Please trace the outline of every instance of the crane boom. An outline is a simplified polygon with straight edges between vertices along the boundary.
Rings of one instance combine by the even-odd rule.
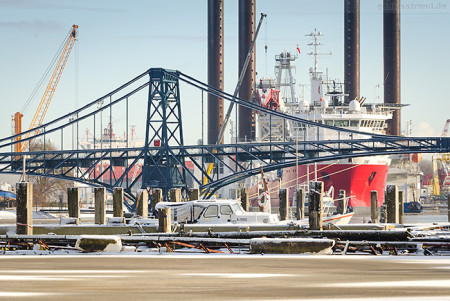
[[[73,25],[69,35],[50,80],[47,86],[44,94],[41,100],[30,125],[28,130],[31,130],[42,125],[45,116],[52,99],[55,91],[75,42],[77,37],[77,25]],[[21,143],[17,150],[17,151],[21,152],[28,148],[31,141],[32,140],[28,140]],[[25,135],[24,140],[39,133],[39,130],[29,132]],[[21,132],[21,126],[18,127],[16,121],[16,126],[15,133],[18,134]],[[17,137],[19,141],[21,137]],[[18,116],[17,112],[15,116]]]
[[[448,132],[450,121],[450,119],[447,119],[447,120],[444,127],[443,131],[441,135],[441,137],[446,137],[448,136]]]

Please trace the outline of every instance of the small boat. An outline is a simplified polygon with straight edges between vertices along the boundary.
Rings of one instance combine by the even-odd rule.
[[[309,224],[308,219],[296,220],[290,220],[280,221],[278,215],[266,212],[246,212],[242,207],[240,201],[229,199],[213,199],[209,200],[200,200],[176,203],[172,202],[161,202],[156,205],[155,209],[171,208],[171,212],[172,222],[191,224],[214,225],[232,225],[236,224],[241,225],[274,225],[295,224],[301,226],[305,226]],[[348,224],[354,213],[350,213],[329,215],[330,216],[324,216],[323,221],[324,225],[331,223],[336,224]]]

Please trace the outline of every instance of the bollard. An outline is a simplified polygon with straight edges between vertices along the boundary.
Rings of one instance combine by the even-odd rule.
[[[32,205],[32,201],[33,197],[32,192],[32,183],[26,182],[16,183],[16,196],[17,200],[16,219],[16,234],[23,235],[33,235]]]
[[[181,190],[182,189],[177,188],[173,188],[169,190],[169,201],[172,202],[181,202],[182,197]]]
[[[162,193],[162,189],[157,188],[153,190],[152,195],[152,211],[156,210],[155,209],[156,204],[162,201],[163,198]]]
[[[147,218],[148,216],[148,193],[146,189],[143,189],[138,195],[137,199],[136,210],[136,215],[140,216],[143,218]]]
[[[122,187],[114,187],[113,190],[113,217],[123,217],[123,207],[124,191]]]
[[[191,201],[195,200],[199,200],[200,193],[198,188],[191,188],[193,189],[189,189],[189,200]]]
[[[399,215],[398,208],[399,210],[398,199],[398,186],[396,185],[387,185],[386,190],[386,198],[385,196],[387,208],[386,213],[386,222],[389,223],[398,223],[399,221]]]
[[[309,205],[309,224],[310,230],[323,230],[323,182],[318,181],[316,182],[310,182]]]
[[[68,189],[67,187],[68,205],[68,213],[70,218],[75,218],[76,224],[80,224],[80,203],[79,188],[77,187],[69,187]]]
[[[243,208],[246,212],[249,212],[250,206],[249,206],[248,189],[246,188],[241,188],[240,190],[240,194],[241,204]]]
[[[303,189],[298,189],[296,192],[296,212],[297,220],[301,220],[305,218],[305,195]]]
[[[171,233],[171,209],[169,208],[158,209],[159,226],[158,231],[162,233]]]
[[[95,224],[106,224],[106,189],[103,187],[97,187],[94,189],[95,197]]]
[[[401,224],[404,224],[404,191],[398,191],[398,212],[399,218],[398,222]]]
[[[279,206],[280,220],[288,220],[289,218],[289,207],[288,194],[288,190],[286,189],[280,189],[279,192]]]
[[[344,190],[339,190],[338,199],[338,214],[345,214],[347,210],[346,197],[346,191]]]
[[[373,223],[377,223],[378,221],[378,205],[377,207],[378,201],[378,191],[374,190],[372,191],[371,192],[371,222]]]

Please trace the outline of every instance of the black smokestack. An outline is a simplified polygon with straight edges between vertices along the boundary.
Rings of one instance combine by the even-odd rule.
[[[239,0],[239,65],[238,76],[239,76],[245,61],[255,33],[255,0]],[[246,108],[242,106],[239,106],[239,125],[238,136],[240,141],[249,140],[255,140],[255,125],[254,114],[251,109]],[[253,49],[252,55],[239,92],[239,97],[245,100],[250,100],[251,98],[255,82],[255,53]]]
[[[391,104],[401,104],[400,91],[400,26],[400,0],[383,0],[383,42],[384,64],[384,102]],[[393,114],[393,119],[388,121],[387,135],[400,135],[401,129],[401,119],[400,110],[395,110]]]
[[[223,91],[224,88],[223,83],[223,31],[223,0],[208,0],[208,85],[209,85]],[[208,128],[207,134],[208,144],[216,144],[220,129],[223,124],[223,99],[208,93],[208,120],[207,124]]]
[[[348,103],[352,100],[360,97],[360,0],[345,0],[345,17],[344,24],[345,28],[344,53],[345,74],[344,78],[345,84],[345,93],[350,95],[346,99],[346,103]]]

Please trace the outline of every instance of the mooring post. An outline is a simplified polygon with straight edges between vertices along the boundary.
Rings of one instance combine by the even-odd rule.
[[[16,219],[16,234],[25,235],[33,235],[32,205],[32,201],[33,197],[32,192],[32,183],[26,182],[16,183],[16,196],[17,200]]]
[[[249,212],[250,208],[249,200],[248,195],[248,189],[246,188],[241,188],[240,191],[240,196],[241,204],[243,208],[246,212]]]
[[[346,195],[346,191],[341,189],[340,191],[339,189],[338,200],[338,214],[345,214],[347,210]]]
[[[374,190],[372,190],[371,193],[371,222],[373,223],[377,223],[378,221],[378,205],[377,207],[378,201],[378,191]]]
[[[138,195],[136,209],[136,215],[140,216],[143,218],[147,218],[148,216],[148,193],[146,189],[143,189]]]
[[[152,191],[152,211],[156,210],[155,209],[156,204],[162,201],[163,198],[162,193],[162,189],[158,188],[157,188]]]
[[[289,205],[288,194],[288,190],[284,188],[279,190],[279,206],[280,220],[288,220],[289,218]]]
[[[404,191],[400,190],[398,192],[398,206],[399,218],[398,222],[401,224],[404,224]]]
[[[106,189],[103,187],[97,187],[94,189],[95,199],[95,224],[106,224]]]
[[[195,200],[199,200],[200,192],[198,188],[193,188],[189,189],[189,200],[191,201]]]
[[[296,214],[297,220],[301,220],[304,219],[305,215],[305,197],[304,190],[302,189],[297,189],[296,192]]]
[[[158,209],[159,226],[158,231],[164,233],[170,233],[171,231],[171,209],[169,208]]]
[[[177,188],[173,188],[169,190],[169,198],[170,202],[181,202],[182,198],[182,196],[181,189]]]
[[[386,213],[387,216],[386,221],[388,223],[398,223],[399,221],[399,213],[398,190],[398,186],[396,185],[387,185],[386,190],[386,198],[385,196],[387,208]]]
[[[124,189],[121,187],[114,187],[113,190],[113,216],[116,217],[123,217],[123,207],[124,193]]]
[[[77,187],[70,187],[67,189],[68,205],[68,214],[70,218],[75,218],[77,224],[81,223],[80,222],[80,203],[79,188]]]
[[[309,222],[310,230],[323,230],[323,182],[319,181],[315,182],[310,182],[309,203]]]

